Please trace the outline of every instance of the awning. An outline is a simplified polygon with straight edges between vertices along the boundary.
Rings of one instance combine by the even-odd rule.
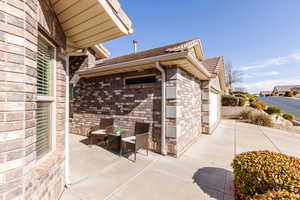
[[[83,48],[92,47],[101,43],[123,36],[127,35],[133,32],[132,28],[132,24],[130,20],[121,8],[117,0],[51,0],[52,5],[54,10],[55,11],[68,40],[67,45],[72,49],[79,49]]]

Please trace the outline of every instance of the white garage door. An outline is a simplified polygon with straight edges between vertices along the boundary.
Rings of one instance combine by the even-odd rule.
[[[217,121],[219,116],[219,95],[215,93],[211,92],[208,94],[210,94],[209,96],[210,100],[209,109],[210,126],[214,125]]]

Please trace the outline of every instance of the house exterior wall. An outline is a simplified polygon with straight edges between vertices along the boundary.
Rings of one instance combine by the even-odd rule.
[[[64,189],[64,140],[65,84],[65,71],[64,52],[66,41],[55,15],[51,9],[48,1],[42,0],[0,0],[0,188],[0,199],[6,200],[11,199],[34,199],[39,200],[46,199],[57,200]],[[37,160],[35,148],[36,136],[36,123],[35,116],[37,93],[36,95],[37,53],[38,26],[43,30],[52,42],[56,44],[57,55],[56,60],[56,117],[57,121],[56,126],[56,150],[48,155],[42,160]]]
[[[201,82],[193,76],[185,71],[177,67],[177,86],[176,84],[177,92],[177,98],[176,98],[178,113],[176,120],[177,130],[178,130],[177,135],[177,155],[181,155],[189,146],[197,140],[198,136],[200,136],[202,132],[202,118],[201,120],[202,112],[202,107],[201,109],[202,101],[202,97]]]
[[[100,118],[111,117],[115,118],[115,126],[133,135],[134,131],[135,122],[145,122],[151,124],[150,131],[150,149],[156,152],[160,152],[161,130],[161,78],[160,73],[156,70],[149,70],[142,72],[133,72],[90,78],[81,78],[74,87],[74,95],[73,106],[74,112],[72,121],[70,125],[70,132],[74,134],[84,135],[88,135],[89,128],[99,124]],[[142,76],[146,74],[152,74],[156,75],[156,82],[154,83],[125,86],[125,78],[136,76]]]

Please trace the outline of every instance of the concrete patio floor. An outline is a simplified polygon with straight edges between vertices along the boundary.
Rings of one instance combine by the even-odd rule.
[[[121,158],[97,146],[90,148],[80,141],[85,140],[85,137],[71,135],[70,140],[70,161],[72,186],[63,193],[61,200],[161,200],[204,200],[208,199],[227,200],[234,200],[234,195],[233,176],[230,164],[235,154],[252,150],[269,150],[284,153],[295,156],[300,157],[300,153],[299,149],[300,139],[299,135],[289,133],[279,130],[242,123],[231,120],[223,120],[212,135],[204,135],[179,158],[174,158],[167,156],[162,156],[152,153],[148,156],[144,156],[142,151],[137,157],[137,162],[134,163],[125,158]]]

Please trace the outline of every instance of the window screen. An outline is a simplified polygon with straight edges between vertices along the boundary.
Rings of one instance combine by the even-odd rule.
[[[36,152],[38,157],[42,157],[41,156],[49,151],[51,143],[50,144],[51,138],[50,139],[51,131],[51,103],[45,102],[38,102],[37,105],[37,109],[36,114],[37,120],[36,129],[37,137],[36,142],[37,140],[36,147]]]
[[[51,147],[51,134],[52,132],[51,127],[52,109],[53,97],[53,80],[54,61],[53,63],[54,57],[54,47],[49,44],[43,37],[39,36],[38,39],[38,45],[37,68],[37,95],[38,97],[36,113],[36,148],[37,158],[41,158],[45,154],[50,151]]]
[[[53,47],[48,44],[46,40],[40,37],[38,39],[38,47],[37,68],[37,94],[41,96],[50,96],[51,94],[51,88],[52,82],[51,78],[52,78],[51,74],[53,61],[54,49]]]

